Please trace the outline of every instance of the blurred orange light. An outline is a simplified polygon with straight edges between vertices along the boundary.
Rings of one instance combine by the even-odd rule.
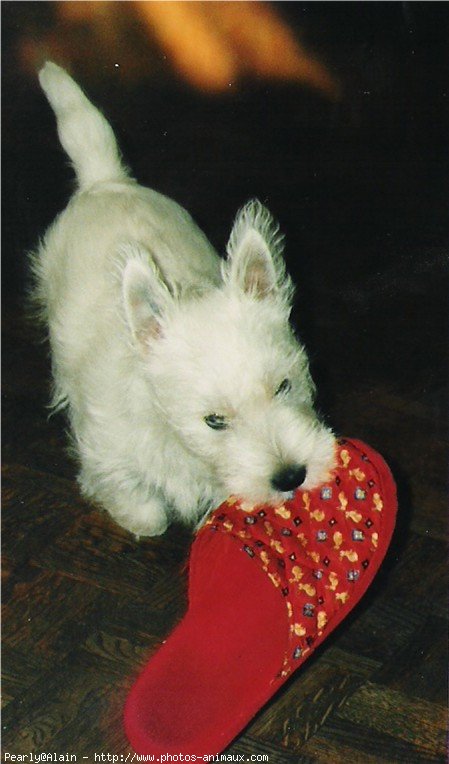
[[[334,97],[338,94],[338,85],[327,69],[302,48],[290,29],[281,19],[271,4],[257,0],[224,2],[208,1],[193,2],[153,0],[136,0],[135,4],[144,23],[167,54],[176,70],[187,80],[201,89],[216,91],[224,90],[237,79],[239,75],[254,74],[260,77],[301,82]]]
[[[202,2],[164,2],[164,0],[136,0],[135,4],[143,21],[154,36],[178,72],[192,84],[202,89],[217,91],[227,88],[237,75],[238,65],[232,50],[218,27],[209,20],[206,6],[210,4]]]
[[[123,76],[131,77],[146,73],[151,69],[151,41],[157,45],[178,75],[194,87],[209,92],[222,92],[236,85],[245,77],[296,82],[318,90],[328,97],[335,98],[339,95],[339,84],[325,66],[300,44],[294,32],[281,17],[274,3],[257,0],[130,0],[126,2],[112,2],[108,0],[71,0],[55,3],[56,23],[44,36],[25,35],[20,46],[22,63],[31,70],[48,58],[54,57],[70,69],[73,63],[96,70],[101,65],[111,65],[111,56],[123,61]],[[137,34],[133,23],[137,19],[143,35]]]

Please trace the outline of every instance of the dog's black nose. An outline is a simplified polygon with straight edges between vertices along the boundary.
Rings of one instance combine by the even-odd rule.
[[[300,486],[304,482],[306,475],[306,468],[303,466],[295,464],[291,464],[281,468],[272,478],[271,483],[273,488],[278,491],[284,492],[291,491]]]

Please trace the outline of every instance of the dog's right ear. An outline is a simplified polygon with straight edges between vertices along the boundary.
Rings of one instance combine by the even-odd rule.
[[[279,299],[290,307],[293,292],[291,280],[286,273],[283,257],[283,237],[279,232],[279,227],[273,219],[270,212],[255,198],[242,208],[237,215],[227,247],[228,257],[223,267],[224,281],[233,287],[260,300],[267,298]]]
[[[125,313],[128,325],[139,350],[144,354],[148,352],[152,344],[162,333],[164,317],[168,308],[173,302],[173,297],[163,279],[156,265],[148,252],[139,246],[126,247],[127,253],[131,255],[124,266],[122,278],[122,290]]]

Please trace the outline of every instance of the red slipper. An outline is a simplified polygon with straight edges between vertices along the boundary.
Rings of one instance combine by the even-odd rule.
[[[357,604],[378,571],[392,537],[397,506],[395,486],[388,467],[377,453],[357,440],[339,440],[337,447],[337,465],[328,483],[311,492],[297,490],[293,498],[280,506],[249,506],[231,498],[218,508],[199,531],[190,552],[189,609],[181,623],[146,666],[129,693],[124,716],[126,734],[136,753],[144,754],[215,755],[225,748],[262,706]]]

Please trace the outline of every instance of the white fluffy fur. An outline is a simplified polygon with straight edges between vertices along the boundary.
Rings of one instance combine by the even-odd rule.
[[[55,383],[53,406],[67,409],[81,465],[79,480],[84,494],[100,502],[120,524],[137,535],[158,535],[166,529],[171,513],[192,522],[233,493],[251,502],[280,501],[286,496],[272,487],[272,477],[287,465],[302,465],[308,469],[303,487],[311,488],[324,480],[333,462],[334,438],[318,419],[312,408],[313,390],[306,355],[288,325],[293,290],[284,268],[281,237],[268,211],[257,201],[250,202],[238,215],[228,244],[228,260],[222,261],[187,213],[170,199],[138,185],[123,167],[111,127],[65,71],[50,62],[40,71],[40,82],[57,117],[59,137],[74,165],[79,189],[47,232],[32,261],[36,279],[35,295],[49,330]],[[212,413],[226,418],[226,429],[211,429],[204,419]],[[291,387],[276,393],[283,379],[290,379]]]

